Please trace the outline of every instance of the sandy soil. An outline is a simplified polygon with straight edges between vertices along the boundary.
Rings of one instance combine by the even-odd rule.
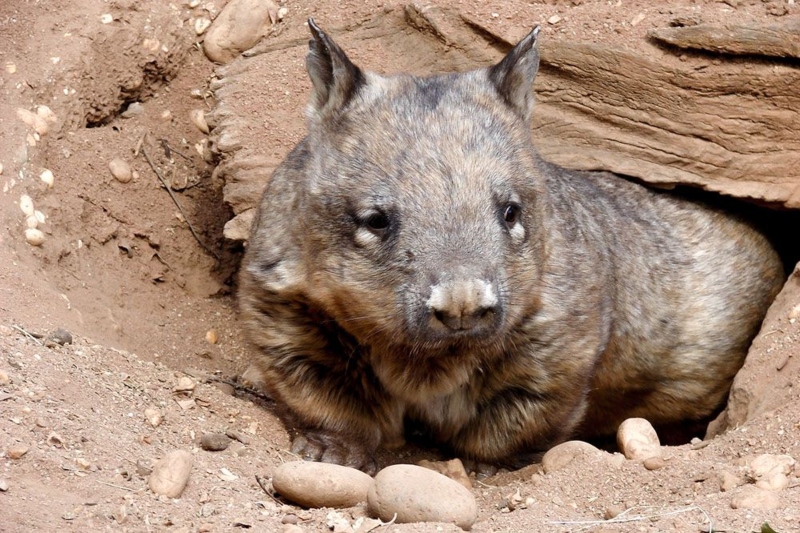
[[[203,134],[190,120],[190,110],[214,108],[209,85],[215,69],[196,44],[195,18],[219,12],[225,1],[165,3],[158,0],[6,1],[0,4],[0,349],[0,531],[227,531],[232,530],[279,531],[293,520],[305,531],[327,531],[328,509],[301,510],[264,492],[255,476],[268,480],[273,467],[291,458],[286,431],[271,412],[269,402],[234,390],[230,384],[246,365],[250,352],[236,322],[234,281],[241,250],[223,240],[222,227],[230,217]],[[800,327],[789,313],[800,301],[800,290],[795,282],[771,314],[752,354],[772,371],[753,374],[770,391],[774,370],[782,371],[783,401],[742,427],[709,441],[665,449],[666,466],[651,472],[635,461],[579,462],[544,476],[536,465],[474,484],[480,511],[474,531],[761,531],[765,521],[777,532],[800,531],[800,465],[788,474],[789,488],[776,492],[777,508],[732,509],[732,500],[752,488],[746,467],[756,454],[787,454],[800,460],[800,393],[797,389]],[[545,23],[544,38],[597,42],[667,56],[645,40],[646,31],[681,16],[709,22],[771,21],[778,16],[800,16],[799,8],[786,2],[681,0],[662,5],[642,1],[494,2],[466,1],[449,3],[488,27],[521,37],[535,21]],[[309,15],[328,28],[339,28],[383,8],[383,1],[285,1],[288,13],[274,31],[304,38]],[[150,464],[177,447],[191,451],[195,460],[188,487],[179,500],[156,497],[146,486]],[[287,80],[281,95],[252,95],[255,104],[287,109],[303,106],[308,82]],[[19,206],[24,193],[45,217],[43,245],[34,248],[25,241],[26,218]],[[202,433],[238,431],[242,439],[220,453],[199,448]],[[282,157],[303,134],[303,116],[295,115],[282,124],[285,142],[267,149]],[[46,104],[56,116],[38,133],[19,118],[18,109],[33,111]],[[392,71],[378,48],[355,51],[353,58],[377,71]],[[118,182],[107,169],[109,160],[123,157],[137,173],[129,183]],[[407,450],[382,457],[384,463],[440,458],[434,450]],[[377,531],[458,531],[447,524],[384,525]],[[74,342],[62,346],[46,338],[59,327],[72,332]],[[173,190],[179,209],[144,157],[146,152]],[[363,507],[340,511],[352,522],[367,513]],[[164,420],[154,428],[143,413],[154,408]],[[530,504],[510,510],[508,501],[517,493]],[[47,168],[54,174],[52,189],[38,177]],[[179,381],[188,376],[196,387],[181,392]],[[628,522],[603,522],[624,510]],[[722,491],[723,472],[737,480]]]

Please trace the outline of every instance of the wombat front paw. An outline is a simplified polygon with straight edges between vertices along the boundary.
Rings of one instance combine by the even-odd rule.
[[[333,436],[326,432],[318,431],[306,432],[299,434],[293,439],[291,451],[304,460],[337,464],[354,468],[361,470],[370,475],[374,475],[377,471],[377,464],[371,450],[364,446],[353,442],[347,442],[340,436]]]

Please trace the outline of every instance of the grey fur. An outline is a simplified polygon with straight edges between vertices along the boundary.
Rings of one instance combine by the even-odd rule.
[[[262,199],[242,269],[239,295],[243,321],[259,353],[250,372],[281,404],[286,421],[301,431],[293,447],[310,458],[374,469],[373,451],[402,442],[405,419],[419,421],[434,439],[463,457],[479,461],[518,463],[573,435],[608,435],[626,417],[641,416],[660,426],[708,417],[722,402],[767,309],[783,282],[782,264],[766,239],[746,222],[708,206],[649,189],[610,174],[569,171],[541,160],[533,148],[530,131],[533,80],[538,66],[537,31],[532,31],[499,65],[475,71],[422,78],[405,75],[387,77],[359,70],[314,22],[308,65],[314,88],[309,109],[309,133],[273,175]]]

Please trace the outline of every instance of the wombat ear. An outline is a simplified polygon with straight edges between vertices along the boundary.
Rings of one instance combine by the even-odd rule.
[[[313,84],[313,91],[310,107],[311,112],[320,115],[324,115],[342,108],[357,92],[360,87],[365,83],[365,78],[361,70],[351,62],[342,49],[322,30],[315,23],[312,17],[307,20],[313,37],[309,42],[309,52],[306,59],[307,70]]]
[[[510,51],[501,62],[489,68],[488,77],[507,104],[526,121],[530,120],[533,107],[533,82],[538,71],[539,61],[537,38],[540,30],[538,25]]]

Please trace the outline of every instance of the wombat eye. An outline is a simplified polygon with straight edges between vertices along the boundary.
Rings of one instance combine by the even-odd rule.
[[[517,223],[519,218],[519,214],[521,209],[519,205],[512,203],[506,205],[503,210],[503,219],[507,227],[511,228]]]
[[[390,224],[389,217],[383,213],[377,212],[371,214],[365,218],[363,222],[365,227],[374,233],[379,234],[385,232],[388,228]]]

